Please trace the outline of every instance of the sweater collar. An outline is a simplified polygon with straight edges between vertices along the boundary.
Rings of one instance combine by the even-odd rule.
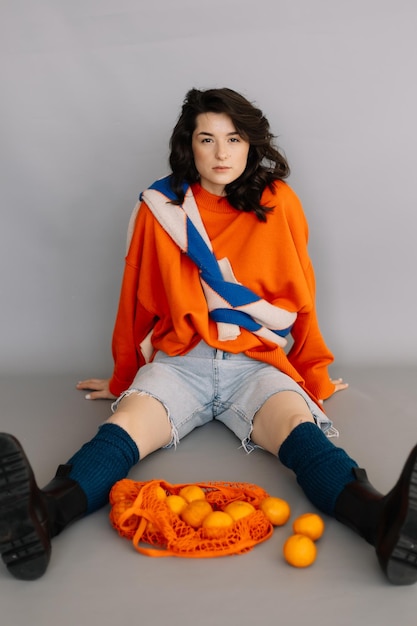
[[[208,211],[219,213],[232,213],[237,211],[235,210],[224,196],[219,196],[211,193],[204,189],[199,183],[191,184],[191,189],[198,207]]]

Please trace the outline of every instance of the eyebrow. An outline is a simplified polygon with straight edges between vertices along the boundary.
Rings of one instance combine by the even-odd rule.
[[[201,135],[213,137],[215,135],[213,134],[205,131],[201,131],[196,135],[199,136]],[[240,134],[236,131],[232,131],[234,132],[227,133],[226,137],[227,136],[232,136],[236,135],[240,136]]]

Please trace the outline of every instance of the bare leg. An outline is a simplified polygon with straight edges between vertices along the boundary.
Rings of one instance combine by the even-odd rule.
[[[135,442],[139,450],[141,459],[156,450],[168,444],[171,439],[171,427],[166,410],[162,404],[154,398],[145,394],[133,393],[123,398],[120,402],[116,411],[107,421],[107,423],[112,423],[117,425],[125,430]]]
[[[294,471],[298,482],[312,503],[327,514],[333,514],[336,499],[347,483],[354,480],[353,468],[357,466],[356,462],[347,455],[345,451],[333,444],[316,424],[307,404],[302,395],[292,391],[284,391],[275,394],[268,399],[254,417],[251,438],[253,442],[279,458],[284,465]]]
[[[281,445],[295,427],[304,422],[310,422],[314,423],[314,419],[309,409],[307,404],[301,395],[293,391],[284,391],[271,396],[264,404],[255,415],[253,423],[253,430],[251,436],[253,442],[276,456]]]

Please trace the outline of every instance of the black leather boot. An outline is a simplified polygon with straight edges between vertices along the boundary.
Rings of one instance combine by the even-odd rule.
[[[65,526],[85,513],[87,504],[86,497],[79,485],[68,477],[69,466],[60,466],[56,476],[43,491],[38,488],[32,469],[20,443],[11,435],[1,433],[0,438],[0,550],[2,558],[11,574],[21,580],[34,580],[42,576],[48,567],[51,551],[50,539],[61,531]]]
[[[390,582],[397,585],[407,585],[417,582],[417,445],[411,452],[394,488],[384,497],[369,483],[365,470],[358,468],[352,470],[356,480],[348,484],[341,493],[336,503],[334,517],[353,530],[374,546],[381,567]]]
[[[60,465],[55,476],[41,491],[41,496],[45,504],[48,516],[48,523],[49,533],[51,538],[57,535],[72,522],[84,516],[87,509],[87,499],[85,494],[77,482],[68,477],[72,467],[71,465]]]

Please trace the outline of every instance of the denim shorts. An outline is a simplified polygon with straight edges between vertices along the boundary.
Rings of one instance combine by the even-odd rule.
[[[332,436],[332,423],[319,407],[294,380],[271,365],[253,359],[242,353],[235,354],[212,348],[202,341],[187,354],[182,356],[169,356],[161,351],[157,352],[152,362],[145,365],[139,370],[131,386],[118,399],[113,405],[113,410],[117,409],[118,404],[122,398],[133,393],[141,393],[156,398],[164,405],[172,427],[172,438],[167,447],[175,445],[185,436],[197,427],[213,420],[221,421],[239,438],[244,449],[249,452],[256,446],[250,441],[254,416],[270,396],[282,391],[293,391],[299,393],[305,400],[316,423],[328,436]]]

